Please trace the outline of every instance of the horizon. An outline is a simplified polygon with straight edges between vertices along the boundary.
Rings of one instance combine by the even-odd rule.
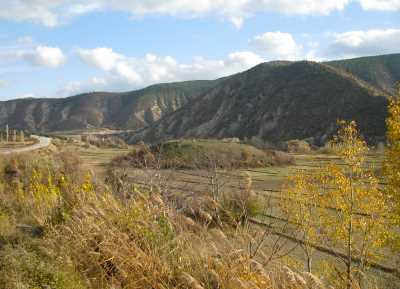
[[[132,3],[122,0],[106,3],[100,0],[85,1],[81,0],[39,1],[10,1],[0,4],[0,76],[0,101],[22,98],[56,98],[72,96],[94,91],[104,91],[121,92],[138,90],[155,84],[197,80],[212,80],[244,71],[260,63],[281,60],[295,61],[299,60],[324,61],[400,53],[400,0],[373,0],[297,1],[294,6],[288,0],[268,1],[253,0],[236,3],[225,1],[212,2],[207,0],[192,2],[171,1],[167,3],[158,0],[153,2],[139,1]]]

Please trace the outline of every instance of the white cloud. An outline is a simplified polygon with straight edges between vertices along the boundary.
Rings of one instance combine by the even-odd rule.
[[[224,60],[211,60],[198,57],[194,59],[191,63],[184,64],[179,62],[171,56],[161,56],[150,53],[141,58],[129,57],[115,52],[110,48],[97,48],[93,49],[82,49],[78,50],[78,54],[82,61],[88,65],[98,69],[105,74],[101,77],[96,77],[81,83],[72,83],[62,90],[63,95],[81,92],[86,90],[101,89],[115,89],[119,90],[137,88],[156,83],[200,79],[213,79],[239,72],[250,68],[264,61],[261,57],[254,53],[246,51],[230,53]]]
[[[107,71],[114,69],[118,61],[123,59],[124,57],[121,55],[113,52],[111,48],[98,48],[89,50],[83,49],[79,49],[78,53],[81,59],[85,62],[100,69]]]
[[[42,66],[52,68],[56,68],[64,64],[66,60],[66,58],[63,52],[60,48],[56,47],[52,47],[40,44],[35,43],[31,37],[27,36],[28,37],[22,37],[18,39],[7,45],[0,46],[0,62],[11,63],[21,61],[28,63],[35,66]]]
[[[357,0],[361,3],[360,4],[364,10],[368,10],[387,11],[400,11],[400,0]]]
[[[79,49],[78,53],[82,61],[92,66],[101,70],[115,74],[119,76],[124,79],[130,83],[135,84],[143,82],[140,76],[129,64],[130,60],[123,56],[117,53],[113,52],[111,48],[97,48],[89,50],[85,49]]]
[[[260,51],[269,59],[295,60],[302,57],[303,49],[302,45],[297,44],[292,35],[288,33],[284,33],[279,31],[277,32],[267,32],[261,35],[254,37],[252,43],[256,49]]]
[[[19,55],[24,59],[29,62],[33,65],[40,66],[45,66],[51,68],[57,68],[65,63],[65,57],[61,49],[56,47],[37,46],[35,50],[26,52],[20,52]]]
[[[51,27],[58,25],[58,18],[57,11],[55,11],[61,4],[71,2],[67,0],[37,0],[33,1],[29,0],[9,0],[7,1],[0,1],[0,18],[8,20],[19,21],[29,21],[42,24]]]
[[[115,0],[111,1],[97,0],[10,0],[0,2],[0,18],[18,21],[30,21],[43,24],[50,27],[55,26],[70,16],[83,14],[98,10],[110,10],[123,11],[136,16],[141,16],[149,14],[159,14],[188,17],[197,17],[208,14],[216,14],[230,20],[235,26],[240,27],[245,19],[258,12],[273,11],[280,13],[291,14],[300,14],[304,15],[311,14],[325,15],[334,11],[343,10],[351,0],[297,0],[294,4],[294,0],[195,0],[150,0]]]
[[[376,30],[358,31],[352,31],[334,34],[333,39],[328,48],[328,54],[334,58],[345,57],[365,56],[370,55],[393,53],[397,53],[400,52],[400,29],[388,29],[384,30],[374,29]]]
[[[227,58],[224,62],[224,66],[227,67],[238,67],[238,70],[242,70],[244,68],[249,68],[254,66],[264,61],[261,57],[256,54],[252,52],[245,51],[243,52],[236,52],[229,54]]]

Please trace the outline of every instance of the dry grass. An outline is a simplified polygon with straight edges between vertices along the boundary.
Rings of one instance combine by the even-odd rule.
[[[51,158],[21,157],[2,161],[0,212],[0,288],[42,288],[75,289],[134,288],[148,289],[190,288],[227,289],[254,288],[287,289],[326,288],[317,277],[296,272],[281,264],[264,262],[262,256],[251,256],[248,251],[248,244],[252,237],[243,225],[232,226],[230,222],[216,222],[216,211],[227,210],[223,205],[206,194],[198,198],[178,200],[156,193],[141,192],[133,188],[128,194],[116,195],[112,184],[105,187],[91,175],[83,173],[79,166],[79,161],[68,152]],[[242,206],[252,198],[250,179],[244,189],[247,193],[243,195],[233,195],[229,197],[231,202],[236,201],[240,206],[232,211],[241,212]]]

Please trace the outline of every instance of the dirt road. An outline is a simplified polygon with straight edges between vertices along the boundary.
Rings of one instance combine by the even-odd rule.
[[[20,148],[10,149],[0,151],[0,154],[7,155],[17,153],[22,153],[36,150],[48,147],[50,145],[51,141],[51,139],[47,137],[32,135],[31,137],[40,141],[32,145]]]

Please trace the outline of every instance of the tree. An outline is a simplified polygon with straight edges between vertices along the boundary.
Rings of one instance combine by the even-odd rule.
[[[289,190],[293,208],[297,204],[297,209],[291,210],[288,217],[303,234],[307,244],[316,238],[327,240],[327,244],[333,250],[339,250],[344,252],[345,258],[341,257],[346,269],[344,276],[347,288],[351,288],[355,282],[354,277],[355,272],[363,272],[369,263],[380,256],[377,252],[378,248],[383,247],[388,236],[387,227],[387,218],[388,206],[384,194],[380,189],[378,179],[374,174],[374,169],[369,167],[365,161],[368,150],[367,145],[359,135],[355,122],[341,122],[339,131],[332,144],[339,160],[331,161],[317,169],[296,176]],[[305,248],[310,252],[310,248]]]
[[[366,155],[368,151],[367,144],[360,138],[355,122],[346,123],[342,122],[337,136],[334,142],[334,149],[344,164],[342,166],[335,163],[329,165],[327,172],[331,177],[327,178],[328,182],[329,191],[325,194],[321,196],[321,204],[326,208],[335,208],[338,212],[334,214],[330,213],[324,215],[323,221],[328,229],[331,239],[343,244],[347,256],[347,260],[345,260],[348,286],[349,289],[351,286],[353,271],[353,257],[360,259],[359,268],[360,272],[364,270],[369,259],[378,257],[375,249],[383,246],[387,236],[387,220],[386,215],[388,211],[387,203],[384,195],[379,186],[379,179],[374,175],[373,168],[368,168],[365,162]]]
[[[389,115],[387,119],[387,147],[385,151],[385,159],[383,168],[385,178],[387,183],[386,188],[388,194],[391,198],[392,203],[393,207],[394,217],[399,224],[400,222],[400,85],[399,83],[397,92],[397,96],[391,99],[388,107]]]
[[[321,240],[320,228],[321,226],[318,216],[319,215],[318,198],[319,190],[321,189],[317,171],[311,171],[299,170],[298,172],[289,178],[290,186],[283,191],[284,195],[281,199],[280,206],[281,209],[287,219],[287,222],[295,227],[296,233],[299,233],[299,237],[305,242],[300,245],[304,252],[306,261],[306,271],[310,273],[312,272],[312,261],[315,250],[313,245]]]
[[[383,173],[386,185],[386,194],[389,196],[391,217],[393,230],[397,232],[400,225],[400,82],[397,89],[397,95],[391,99],[388,107],[389,115],[387,119],[387,145],[385,151],[385,157],[383,167]],[[390,244],[399,259],[400,255],[399,252],[400,246],[400,238],[399,234],[393,234]]]

